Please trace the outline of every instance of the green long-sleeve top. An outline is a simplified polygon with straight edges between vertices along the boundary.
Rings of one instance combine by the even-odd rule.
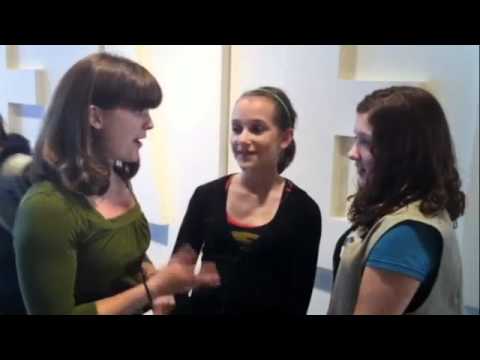
[[[26,194],[19,207],[14,226],[14,245],[17,270],[21,292],[28,312],[34,314],[97,314],[95,301],[121,292],[141,282],[140,270],[150,239],[148,224],[138,204],[126,213],[116,218],[107,220],[91,206],[83,196],[64,191],[50,182],[46,181],[33,185]]]

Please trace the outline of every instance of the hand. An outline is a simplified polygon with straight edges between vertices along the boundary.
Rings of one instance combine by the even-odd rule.
[[[200,272],[195,276],[194,283],[194,287],[199,287],[204,286],[211,287],[215,287],[220,285],[220,277],[215,264],[216,263],[209,261],[202,262]],[[198,254],[187,244],[182,247],[173,255],[171,260],[169,264],[178,264],[189,265],[195,266],[197,260]]]
[[[194,265],[175,261],[170,263],[166,266],[160,269],[147,280],[147,284],[154,298],[161,296],[180,293],[185,293],[191,290],[195,285]]]
[[[171,313],[175,307],[176,303],[175,304],[175,299],[173,295],[167,295],[163,296],[159,296],[153,300],[153,306],[152,310],[154,315],[167,315]]]
[[[185,293],[198,286],[218,286],[221,282],[215,264],[211,262],[207,262],[203,263],[200,273],[197,275],[194,274],[194,268],[198,255],[188,244],[181,248],[173,255],[171,260],[168,265],[158,271],[149,278],[148,285],[154,297],[165,295],[180,293]]]
[[[197,276],[197,286],[208,286],[215,287],[221,285],[221,280],[218,271],[214,262],[206,261],[202,263],[201,268],[199,273]]]

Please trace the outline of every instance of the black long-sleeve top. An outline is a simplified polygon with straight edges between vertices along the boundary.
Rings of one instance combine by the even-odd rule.
[[[321,231],[321,216],[319,207],[307,193],[288,180],[285,186],[279,208],[273,219],[267,224],[254,228],[247,228],[230,224],[227,219],[226,209],[227,193],[227,182],[231,176],[226,176],[198,187],[193,194],[179,232],[174,252],[181,246],[188,243],[198,253],[203,252],[202,261],[214,261],[221,277],[221,286],[217,288],[203,288],[192,291],[191,297],[184,295],[176,295],[177,307],[173,314],[227,314],[236,315],[261,313],[268,315],[303,315],[307,312],[314,283]]]

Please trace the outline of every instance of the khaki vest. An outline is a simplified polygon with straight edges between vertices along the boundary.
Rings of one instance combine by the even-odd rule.
[[[357,299],[361,280],[370,252],[382,235],[394,226],[402,222],[409,220],[421,222],[431,226],[439,231],[443,240],[443,248],[438,273],[429,295],[420,307],[415,310],[412,314],[463,314],[462,275],[462,265],[459,247],[450,217],[445,209],[434,217],[427,217],[420,212],[419,207],[420,201],[416,201],[382,218],[374,224],[363,237],[358,229],[347,236],[343,246],[331,296],[328,314],[353,314]]]

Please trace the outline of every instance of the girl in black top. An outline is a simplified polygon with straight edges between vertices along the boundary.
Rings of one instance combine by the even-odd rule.
[[[200,271],[209,271],[211,266],[216,266],[221,278],[221,286],[214,289],[196,289],[190,294],[164,298],[164,313],[175,306],[174,314],[287,314],[304,315],[307,311],[314,282],[321,229],[321,217],[318,205],[302,190],[289,180],[279,175],[292,162],[295,152],[295,143],[293,137],[296,114],[289,99],[281,89],[270,87],[264,87],[244,93],[239,99],[233,109],[231,145],[234,155],[242,172],[229,175],[198,187],[192,197],[177,238],[174,253],[183,246],[190,245],[197,254],[202,253],[202,266]]]

